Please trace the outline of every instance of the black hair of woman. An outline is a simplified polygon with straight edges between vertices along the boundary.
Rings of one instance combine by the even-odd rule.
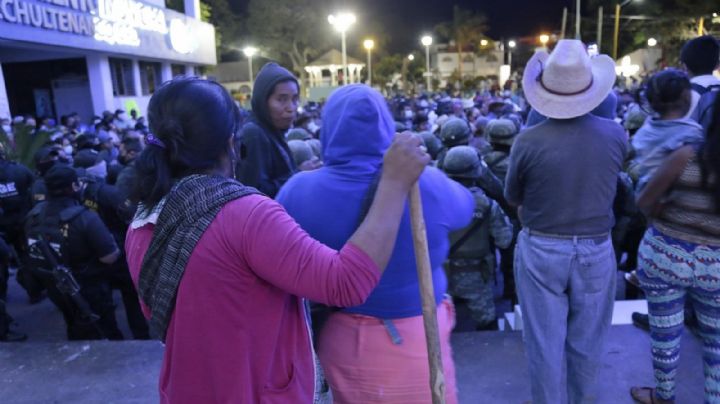
[[[702,178],[703,186],[707,188],[711,178],[714,182],[711,186],[713,187],[712,192],[714,196],[716,212],[720,212],[720,96],[716,96],[712,112],[712,120],[707,132],[704,146],[700,154],[700,164],[702,171]]]
[[[150,100],[147,113],[150,132],[159,142],[154,142],[144,149],[136,161],[135,166],[137,176],[132,199],[143,204],[146,209],[151,209],[169,192],[176,181],[191,174],[212,173],[221,173],[227,176],[232,176],[235,154],[232,144],[232,140],[239,129],[241,119],[237,106],[225,88],[216,82],[194,77],[181,76],[165,83],[154,93]]]
[[[687,114],[691,104],[691,85],[687,74],[677,69],[667,69],[658,73],[651,77],[647,84],[646,91],[646,95],[650,105],[654,111],[662,116],[672,113],[683,115]]]

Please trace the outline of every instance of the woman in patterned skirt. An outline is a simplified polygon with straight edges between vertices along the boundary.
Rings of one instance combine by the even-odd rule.
[[[640,403],[675,403],[675,378],[679,361],[680,339],[683,330],[684,302],[689,298],[698,318],[698,332],[703,343],[703,355],[705,374],[705,403],[720,403],[720,179],[720,97],[717,97],[713,109],[713,121],[706,135],[704,144],[697,146],[685,146],[672,153],[657,170],[638,198],[638,205],[652,220],[639,249],[638,277],[647,297],[650,319],[653,363],[656,387],[632,387],[631,396]]]

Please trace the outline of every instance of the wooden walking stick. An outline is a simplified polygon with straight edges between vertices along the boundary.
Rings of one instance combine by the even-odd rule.
[[[430,375],[430,385],[433,404],[445,404],[445,383],[444,379],[437,316],[437,307],[435,302],[434,291],[425,224],[421,196],[417,181],[412,187],[410,193],[410,213],[417,270],[418,275],[424,325],[426,337]]]

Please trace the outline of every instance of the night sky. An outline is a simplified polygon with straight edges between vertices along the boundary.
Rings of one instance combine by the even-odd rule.
[[[381,26],[391,38],[389,46],[391,52],[403,52],[422,47],[418,42],[422,33],[431,31],[434,26],[444,21],[451,20],[453,4],[457,4],[462,8],[482,12],[488,17],[490,27],[489,36],[495,39],[538,35],[542,32],[560,31],[562,16],[562,7],[567,6],[573,13],[575,0],[422,0],[335,0],[336,10],[352,10],[358,17],[358,26],[355,31],[356,36],[369,35],[362,27],[363,21],[377,21],[377,25]],[[229,0],[234,9],[241,12],[245,10],[249,0]],[[348,39],[352,39],[351,32]]]

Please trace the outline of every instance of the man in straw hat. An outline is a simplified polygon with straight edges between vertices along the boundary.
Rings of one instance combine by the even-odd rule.
[[[583,43],[577,40],[561,40],[551,54],[541,51],[535,54],[527,64],[523,79],[524,92],[531,106],[549,119],[526,130],[517,137],[512,148],[506,181],[505,196],[509,202],[519,206],[523,229],[518,237],[515,264],[516,283],[523,316],[524,340],[530,371],[533,403],[584,403],[598,400],[593,385],[605,337],[610,325],[615,288],[616,267],[610,235],[613,222],[612,205],[616,190],[617,176],[622,167],[627,141],[623,128],[613,121],[590,114],[607,96],[615,81],[614,61],[605,55],[590,58]]]

